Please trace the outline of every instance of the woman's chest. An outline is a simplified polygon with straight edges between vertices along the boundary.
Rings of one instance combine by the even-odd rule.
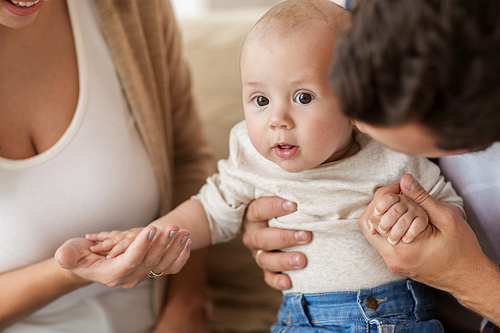
[[[67,129],[74,115],[78,100],[79,90],[78,65],[71,27],[69,20],[61,20],[54,23],[54,32],[34,38],[18,36],[18,46],[14,47],[15,38],[5,39],[6,45],[0,46],[0,109],[0,156],[12,159],[20,159],[32,157],[46,150],[55,144]]]

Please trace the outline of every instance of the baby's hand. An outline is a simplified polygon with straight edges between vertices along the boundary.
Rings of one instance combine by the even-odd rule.
[[[429,222],[428,216],[424,209],[410,198],[402,194],[387,193],[376,203],[374,210],[374,214],[381,216],[378,228],[378,232],[385,234],[389,233],[387,240],[393,245],[397,244],[401,239],[405,243],[409,243],[418,236],[421,232],[425,230]]]
[[[113,258],[125,252],[125,251],[135,239],[140,232],[143,228],[134,228],[124,231],[120,231],[116,230],[109,232],[103,232],[91,234],[87,234],[85,237],[86,239],[98,243],[95,245],[90,247],[90,251],[96,253],[103,253],[107,252],[107,258]]]

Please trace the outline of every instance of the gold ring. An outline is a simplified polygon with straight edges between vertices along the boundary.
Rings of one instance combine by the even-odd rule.
[[[156,279],[156,278],[161,276],[164,274],[163,270],[162,272],[157,274],[158,273],[155,273],[151,270],[150,270],[147,275],[149,278]]]
[[[256,262],[258,266],[262,268],[263,267],[259,264],[258,259],[258,258],[263,251],[264,250],[260,249],[256,252],[255,258],[255,262]]]

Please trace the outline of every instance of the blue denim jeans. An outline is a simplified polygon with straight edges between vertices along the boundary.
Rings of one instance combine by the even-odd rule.
[[[432,312],[433,303],[429,296],[425,294],[425,286],[412,280],[407,280],[388,283],[377,287],[353,291],[311,294],[293,293],[285,295],[278,316],[279,323],[274,324],[271,328],[271,333],[325,333],[338,332],[353,333],[357,332],[370,333],[398,333],[402,332],[431,333],[445,332],[440,322],[434,319]]]

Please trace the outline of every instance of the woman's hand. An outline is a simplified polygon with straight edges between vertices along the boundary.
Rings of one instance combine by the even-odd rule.
[[[158,274],[175,274],[183,267],[189,257],[191,241],[186,238],[190,233],[186,230],[179,230],[173,238],[168,237],[172,231],[177,231],[179,227],[171,226],[165,227],[155,235],[157,229],[153,226],[148,226],[141,231],[136,238],[123,254],[115,258],[108,258],[103,255],[90,252],[90,246],[96,244],[83,238],[76,238],[68,240],[57,250],[55,257],[60,266],[85,280],[96,282],[112,287],[119,286],[129,289],[146,279],[148,272],[152,271]]]
[[[306,244],[311,241],[311,232],[271,228],[267,225],[269,219],[285,215],[294,212],[297,208],[296,204],[286,200],[276,197],[265,197],[253,201],[249,206],[245,215],[243,223],[244,228],[243,241],[245,245],[253,254],[257,263],[264,270],[264,277],[267,284],[272,287],[279,290],[291,289],[291,280],[287,275],[279,272],[290,270],[295,270],[303,268],[306,263],[306,258],[302,253],[298,252],[283,253],[274,251],[297,245]]]
[[[434,200],[418,183],[412,175],[404,175],[401,180],[401,186],[395,184],[378,189],[374,201],[385,194],[401,192],[412,199],[427,212],[429,219],[429,226],[409,244],[400,242],[396,245],[391,245],[386,239],[387,233],[383,234],[376,232],[379,222],[379,216],[373,213],[373,202],[366,210],[360,218],[358,224],[367,239],[383,257],[389,269],[393,272],[401,274],[436,288],[449,292],[454,296],[465,306],[477,312],[498,324],[500,320],[500,309],[497,304],[500,297],[500,270],[496,264],[486,257],[481,248],[474,233],[465,220],[449,207]]]

